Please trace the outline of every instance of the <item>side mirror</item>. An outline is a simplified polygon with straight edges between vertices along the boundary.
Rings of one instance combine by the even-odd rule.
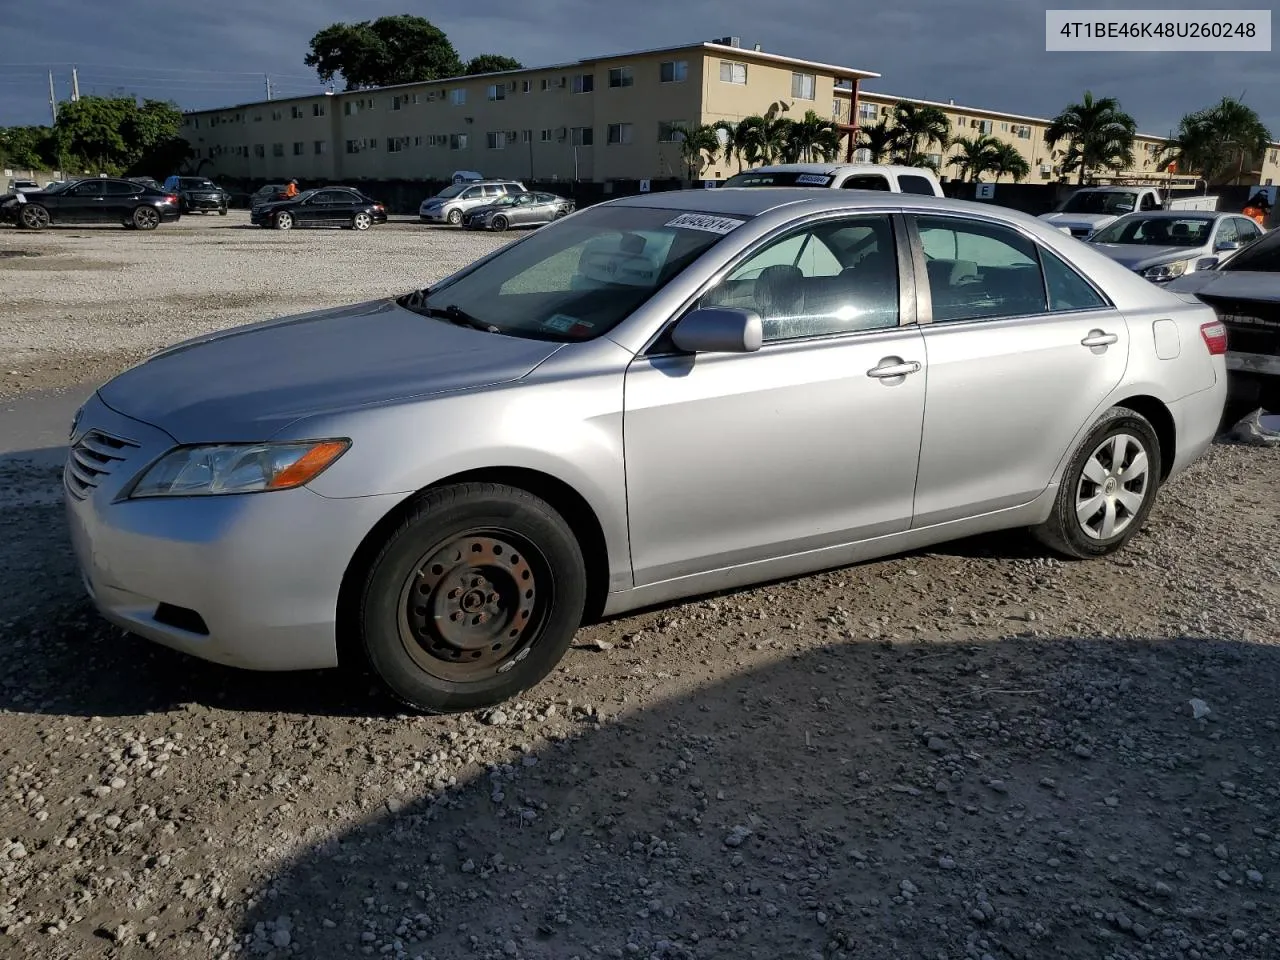
[[[711,307],[693,310],[678,322],[671,338],[678,349],[695,353],[751,353],[759,350],[762,344],[762,322],[759,314],[752,310],[723,307]]]
[[[1215,252],[1232,251],[1239,249],[1241,245],[1238,241],[1221,241],[1215,245]]]

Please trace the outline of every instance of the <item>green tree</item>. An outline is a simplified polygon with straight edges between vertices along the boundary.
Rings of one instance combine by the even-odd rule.
[[[899,132],[894,128],[889,120],[881,120],[867,127],[859,127],[857,137],[857,147],[868,151],[872,163],[881,163],[888,157],[899,139]]]
[[[523,65],[513,58],[495,54],[482,54],[471,59],[466,65],[463,71],[464,75],[474,75],[523,69]]]
[[[1070,104],[1052,120],[1044,135],[1044,143],[1052,150],[1062,143],[1066,144],[1062,167],[1067,171],[1078,171],[1078,184],[1083,185],[1087,177],[1105,169],[1116,171],[1132,167],[1134,163],[1133,144],[1137,125],[1132,117],[1121,110],[1117,99],[1110,97],[1096,98],[1087,90],[1081,102]]]
[[[714,164],[721,154],[722,146],[719,132],[716,126],[711,124],[686,125],[681,128],[680,152],[687,171],[689,180],[697,179],[699,174],[707,166]]]
[[[972,138],[961,137],[954,140],[953,145],[959,148],[959,152],[949,161],[950,165],[958,168],[960,182],[968,182],[971,177],[973,182],[980,182],[983,174],[996,166],[997,153],[1001,143],[997,138],[987,135],[980,135]]]
[[[840,134],[833,122],[824,119],[812,110],[808,110],[800,120],[788,120],[784,129],[782,157],[784,162],[796,163],[800,162],[829,161],[840,155]]]
[[[950,121],[941,109],[929,106],[922,106],[900,101],[895,107],[894,119],[898,137],[895,147],[896,160],[904,165],[918,166],[929,147],[936,144],[941,152],[948,146],[951,130]]]
[[[1189,114],[1183,117],[1176,137],[1165,144],[1161,166],[1164,170],[1175,164],[1179,171],[1196,174],[1207,181],[1218,182],[1229,179],[1235,183],[1256,171],[1269,145],[1271,134],[1255,111],[1235,98],[1224,98],[1211,108]]]
[[[51,169],[58,166],[57,145],[54,139],[52,128],[45,126],[18,126],[7,128],[0,128],[0,159],[10,167],[27,170]]]
[[[424,81],[459,75],[464,71],[458,54],[444,32],[424,18],[408,15],[395,15],[354,23],[335,23],[317,32],[310,41],[310,51],[304,61],[307,66],[314,67],[322,81],[329,83],[340,73],[348,90]]]
[[[1011,176],[1015,183],[1019,182],[1029,176],[1031,170],[1030,165],[1020,152],[1013,144],[1005,142],[998,142],[994,149],[993,161],[991,168],[995,173],[997,177],[1006,175]]]
[[[98,97],[87,96],[60,105],[54,134],[61,165],[86,166],[101,172],[118,173],[137,168],[148,155],[157,158],[151,162],[167,161],[176,156],[185,156],[190,146],[178,136],[182,115],[174,104],[156,100],[145,100],[141,105],[131,96]],[[165,175],[173,171],[166,168]]]

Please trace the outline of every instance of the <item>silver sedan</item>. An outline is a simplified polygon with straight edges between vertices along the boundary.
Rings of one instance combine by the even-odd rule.
[[[463,214],[462,225],[467,228],[492,230],[500,233],[512,227],[540,226],[561,218],[573,212],[575,203],[567,199],[553,194],[531,191],[520,194],[510,194],[490,204],[472,209]]]
[[[1209,269],[1262,236],[1264,232],[1254,221],[1239,214],[1185,211],[1158,211],[1126,214],[1092,235],[1087,241],[1109,257],[1153,282],[1162,283],[1196,271]]]
[[[64,477],[70,530],[87,589],[106,618],[139,635],[209,660],[264,671],[366,664],[408,705],[433,712],[490,706],[537,683],[558,663],[584,618],[880,557],[990,530],[1030,527],[1046,546],[1070,558],[1110,555],[1139,533],[1160,487],[1206,451],[1223,411],[1225,331],[1210,308],[1166,292],[1048,225],[1014,211],[935,198],[842,191],[728,189],[639,195],[588,208],[516,241],[423,291],[215,333],[168,349],[103,385],[76,415]]]

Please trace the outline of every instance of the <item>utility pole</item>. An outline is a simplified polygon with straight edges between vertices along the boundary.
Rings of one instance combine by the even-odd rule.
[[[50,69],[49,74],[49,101],[51,109],[52,122],[56,125],[57,115],[57,104],[54,83],[53,73]]]
[[[265,86],[265,92],[266,100],[271,100],[272,96],[271,83],[269,74],[264,74]]]
[[[75,102],[80,99],[80,95],[78,81],[78,75],[77,68],[73,66],[72,73],[72,101]]]

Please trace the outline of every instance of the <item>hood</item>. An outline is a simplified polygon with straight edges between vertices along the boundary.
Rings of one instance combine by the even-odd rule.
[[[1167,290],[1228,299],[1252,300],[1275,303],[1280,301],[1280,273],[1210,270],[1185,275],[1164,285]]]
[[[1041,215],[1039,218],[1060,227],[1064,226],[1073,229],[1086,229],[1095,230],[1118,219],[1116,215],[1055,212]]]
[[[1197,259],[1212,255],[1203,247],[1156,246],[1136,244],[1095,243],[1088,244],[1129,269],[1138,271],[1157,265],[1184,259]]]
[[[395,400],[513,381],[526,375],[563,344],[505,336],[457,326],[403,309],[391,300],[380,300],[244,326],[179,343],[117,376],[99,389],[100,399],[118,412],[161,428],[181,443],[265,441],[298,418]]]

